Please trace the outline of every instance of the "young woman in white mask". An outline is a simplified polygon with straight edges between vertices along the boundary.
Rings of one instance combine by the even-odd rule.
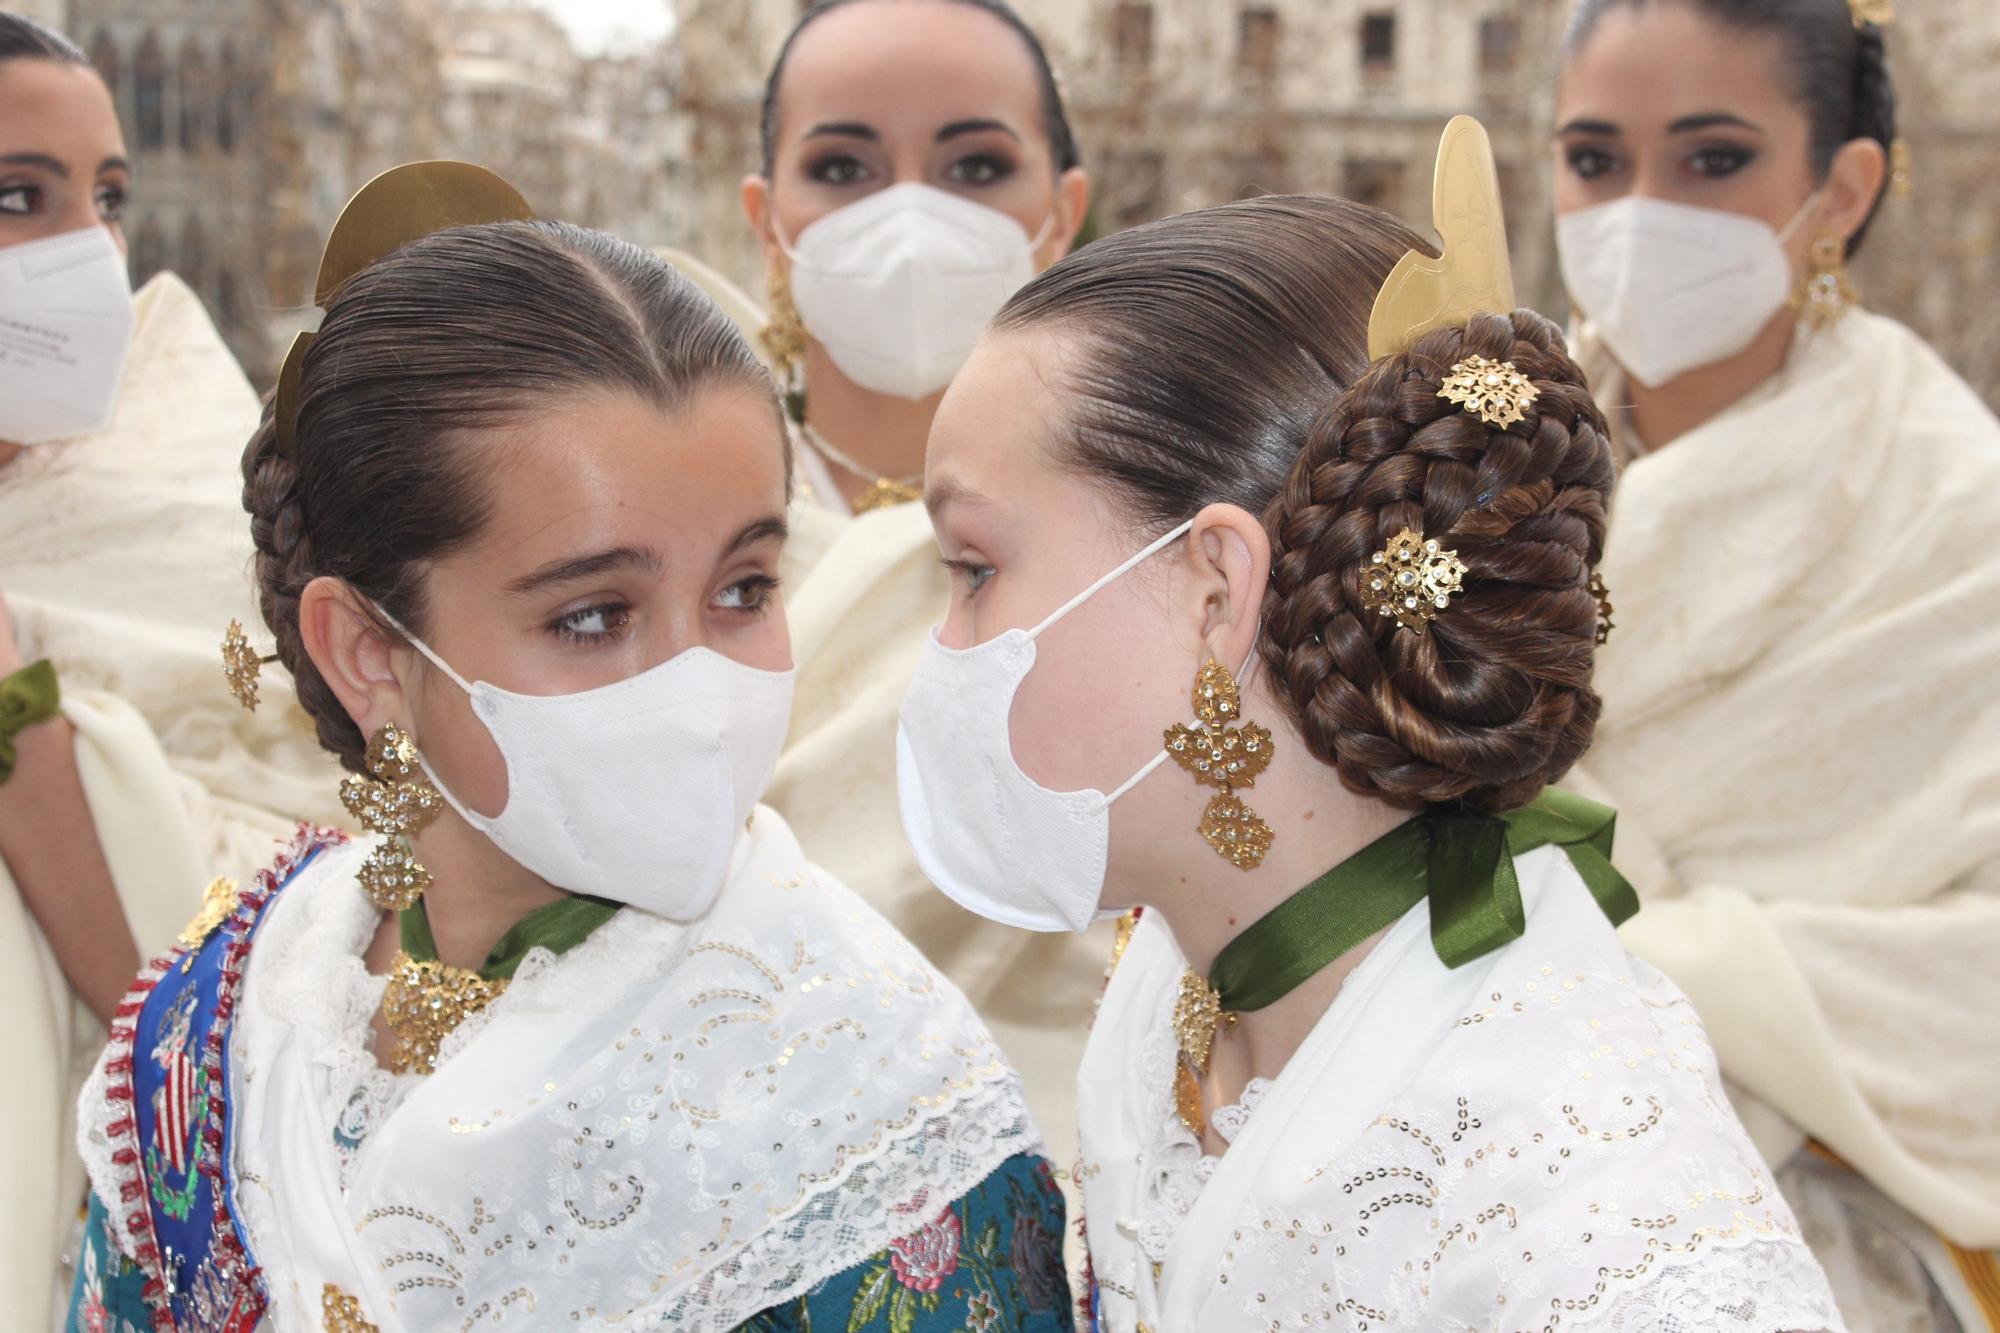
[[[134,298],[126,277],[125,230],[131,175],[111,91],[72,42],[13,14],[0,14],[0,1000],[22,1052],[0,1124],[0,1280],[14,1309],[42,1311],[69,1291],[58,1265],[85,1190],[72,1148],[76,1087],[141,956],[167,946],[220,866],[259,856],[306,814],[331,814],[328,765],[294,715],[278,709],[253,718],[215,688],[217,631],[232,617],[249,618],[254,606],[243,570],[250,553],[234,497],[241,442],[255,422],[256,399],[197,299],[173,274],[159,274]]]
[[[901,797],[912,840],[939,886],[986,915],[1036,930],[1079,930],[1100,912],[1144,909],[1121,942],[1078,1078],[1081,1182],[1097,1326],[1108,1330],[1345,1329],[1840,1329],[1822,1278],[1726,1101],[1699,1021],[1674,987],[1620,949],[1612,926],[1635,906],[1611,861],[1612,811],[1550,789],[1588,745],[1598,705],[1589,683],[1601,604],[1592,587],[1613,471],[1602,422],[1553,324],[1512,304],[1490,156],[1474,123],[1458,121],[1445,141],[1452,200],[1443,275],[1427,272],[1414,233],[1379,211],[1333,200],[1279,197],[1199,211],[1106,238],[1051,269],[1012,300],[947,396],[931,440],[925,494],[957,594],[903,706]]]
[[[833,871],[857,886],[966,992],[1022,1066],[1039,1117],[1056,1140],[1066,1142],[1072,1117],[1070,1082],[1092,996],[1085,960],[1102,951],[1097,941],[1039,940],[993,929],[938,897],[915,864],[900,831],[893,796],[895,711],[925,634],[942,613],[949,589],[917,497],[927,433],[942,390],[987,321],[1017,286],[1067,252],[1084,218],[1088,187],[1055,80],[1039,41],[1008,5],[991,0],[833,0],[808,7],[788,36],[770,72],[762,113],[763,164],[744,184],[744,203],[769,265],[772,325],[765,338],[789,368],[795,452],[806,493],[796,505],[788,563],[799,680],[792,735],[770,798]]]
[[[1062,1204],[1013,1073],[962,997],[877,915],[806,859],[780,817],[756,804],[784,736],[792,667],[778,579],[789,486],[788,450],[772,382],[726,316],[660,260],[603,234],[533,220],[504,181],[463,163],[426,163],[394,170],[362,190],[335,228],[319,278],[325,321],[296,345],[242,464],[265,623],[326,748],[350,771],[341,800],[372,837],[304,827],[270,870],[216,885],[184,948],[142,973],[80,1107],[95,1202],[69,1326],[413,1330],[445,1328],[956,1329],[979,1317],[1042,1333],[1071,1327],[1061,1260]]]
[[[1896,126],[1882,31],[1842,0],[1587,0],[1574,16],[1559,87],[1555,171],[1563,265],[1582,316],[1580,357],[1628,453],[1604,565],[1621,622],[1599,662],[1605,714],[1586,768],[1621,812],[1621,843],[1647,908],[1626,939],[1689,991],[1714,1034],[1725,1072],[1857,1324],[1885,1329],[2000,1324],[2000,1176],[2000,1073],[1986,1016],[2000,1006],[2000,825],[2000,549],[2000,426],[1974,393],[1905,327],[1850,303],[1842,262],[1861,243],[1880,200]]]

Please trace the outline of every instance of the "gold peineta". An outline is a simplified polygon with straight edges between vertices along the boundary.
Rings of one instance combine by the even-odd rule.
[[[364,269],[406,245],[448,228],[496,222],[530,220],[535,216],[519,191],[496,173],[470,163],[440,160],[409,163],[389,169],[365,184],[344,207],[329,235],[316,277],[315,304],[324,310],[344,285]],[[276,387],[273,422],[280,449],[288,456],[295,454],[298,396],[303,360],[317,335],[305,331],[294,337],[281,368]]]

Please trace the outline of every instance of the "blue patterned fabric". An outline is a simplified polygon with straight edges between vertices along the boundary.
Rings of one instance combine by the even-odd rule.
[[[965,1195],[939,1209],[921,1228],[868,1260],[836,1275],[801,1299],[763,1313],[740,1327],[739,1333],[1043,1333],[1073,1333],[1074,1323],[1063,1257],[1064,1203],[1047,1159],[1016,1154]]]

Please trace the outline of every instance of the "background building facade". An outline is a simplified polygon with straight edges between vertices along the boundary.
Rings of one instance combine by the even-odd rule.
[[[311,324],[313,270],[326,229],[351,191],[387,165],[428,156],[463,156],[503,170],[542,213],[605,228],[644,245],[681,245],[761,293],[761,257],[741,215],[740,179],[758,167],[758,110],[765,72],[802,0],[678,0],[674,35],[652,48],[586,57],[541,5],[513,0],[28,0],[27,11],[72,33],[111,81],[135,159],[137,188],[129,226],[135,279],[171,266],[202,294],[255,379],[266,380],[289,332]],[[1500,162],[1521,299],[1557,316],[1567,309],[1554,256],[1550,193],[1553,75],[1569,0],[1016,0],[1051,49],[1095,186],[1094,228],[1107,231],[1208,203],[1271,191],[1343,193],[1424,223],[1436,136],[1451,113],[1470,110],[1488,123]],[[1889,200],[1856,269],[1864,300],[1918,328],[1993,402],[2000,404],[2000,323],[1985,316],[2000,273],[2000,174],[1989,167],[2000,105],[2000,7],[1987,0],[1909,0],[1891,31],[1891,55],[1916,172],[1913,198]]]

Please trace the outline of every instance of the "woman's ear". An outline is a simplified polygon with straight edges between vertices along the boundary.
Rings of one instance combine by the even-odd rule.
[[[1184,544],[1185,554],[1182,612],[1185,623],[1200,642],[1206,655],[1237,672],[1253,652],[1270,572],[1271,552],[1269,539],[1260,520],[1237,505],[1215,504],[1205,507],[1194,520]]]
[[[1089,178],[1081,167],[1072,167],[1058,177],[1052,210],[1050,233],[1039,249],[1036,257],[1038,269],[1049,267],[1070,253],[1086,219],[1090,200]]]
[[[763,251],[768,269],[776,269],[783,267],[785,257],[777,239],[769,180],[760,175],[753,174],[745,177],[741,185],[741,197],[746,218]]]
[[[1835,154],[1829,169],[1826,187],[1825,229],[1849,240],[1861,228],[1883,191],[1888,171],[1887,155],[1879,142],[1871,138],[1857,138],[1843,145]]]
[[[411,651],[383,633],[361,598],[342,580],[322,575],[312,580],[300,595],[299,619],[302,644],[314,666],[365,737],[387,722],[409,723],[409,712],[395,667],[395,655]]]

